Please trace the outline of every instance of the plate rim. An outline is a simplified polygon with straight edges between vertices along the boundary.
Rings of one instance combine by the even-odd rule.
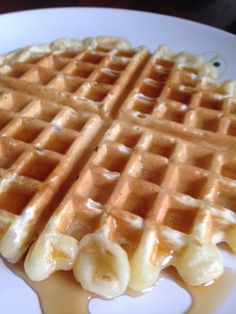
[[[39,8],[27,10],[22,10],[5,13],[0,14],[0,22],[2,18],[8,18],[10,15],[12,19],[14,15],[19,15],[35,13],[37,12],[42,13],[46,11],[56,12],[69,11],[73,10],[74,11],[91,11],[91,10],[103,12],[104,11],[121,12],[134,13],[137,15],[142,15],[144,14],[148,16],[152,16],[158,18],[170,20],[175,23],[181,23],[180,26],[183,27],[186,23],[194,26],[196,30],[205,31],[211,32],[215,34],[219,34],[219,36],[222,36],[222,39],[225,38],[236,43],[236,35],[232,34],[228,32],[209,25],[198,22],[193,21],[183,18],[162,14],[153,12],[149,12],[140,10],[125,9],[105,7],[87,7],[71,6],[67,7],[61,7],[43,8]]]
[[[195,27],[202,28],[203,30],[221,34],[223,36],[227,36],[231,40],[235,40],[236,44],[236,34],[231,33],[225,30],[210,25],[184,18],[175,16],[168,15],[160,13],[141,10],[128,9],[124,8],[101,7],[91,6],[86,7],[76,6],[65,6],[61,7],[39,8],[34,9],[30,9],[8,12],[0,14],[0,19],[9,17],[7,16],[18,15],[27,14],[46,11],[69,11],[73,10],[84,11],[89,11],[93,10],[100,11],[111,11],[133,13],[143,15],[143,14],[147,15],[154,16],[165,19],[170,19],[175,22],[184,23],[188,23]]]

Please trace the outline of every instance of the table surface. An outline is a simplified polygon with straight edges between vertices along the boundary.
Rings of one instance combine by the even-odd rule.
[[[236,34],[236,0],[160,0],[148,0],[144,1],[140,0],[105,0],[101,1],[89,0],[68,0],[64,1],[54,0],[13,0],[9,1],[0,1],[0,14],[14,11],[41,8],[57,7],[76,6],[86,7],[91,6],[102,7],[121,8],[153,12],[180,17],[199,22],[213,26],[227,31]]]

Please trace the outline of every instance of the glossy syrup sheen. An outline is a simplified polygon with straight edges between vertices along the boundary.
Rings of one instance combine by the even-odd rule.
[[[209,286],[195,287],[187,287],[188,292],[192,295],[192,305],[188,313],[189,314],[193,314],[206,313],[211,314],[215,313],[219,306],[223,304],[225,299],[232,289],[235,288],[236,282],[236,272],[230,269],[226,269],[223,275],[217,280]]]
[[[191,314],[207,313],[210,314],[215,313],[218,308],[222,305],[227,296],[230,292],[236,285],[236,272],[230,269],[225,269],[224,274],[217,280],[209,286],[195,287],[188,287],[187,290],[191,294],[192,298],[192,305],[188,313]]]
[[[236,273],[233,269],[225,268],[223,275],[212,283],[208,285],[198,286],[190,286],[185,283],[179,276],[174,268],[169,268],[165,276],[163,277],[169,278],[176,282],[179,286],[186,290],[191,295],[192,301],[191,306],[187,312],[187,314],[198,314],[202,313],[207,314],[211,314],[215,313],[218,308],[223,305],[225,300],[227,296],[236,286]]]
[[[84,291],[75,279],[72,272],[68,272],[58,271],[45,280],[40,282],[31,281],[26,275],[23,269],[23,264],[19,263],[15,265],[4,262],[14,273],[25,281],[37,294],[39,298],[43,314],[89,314],[88,306],[90,298],[92,297],[88,292]],[[236,285],[236,272],[230,269],[226,268],[224,273],[220,278],[210,285],[198,287],[190,287],[184,283],[173,268],[169,268],[162,277],[162,279],[169,278],[175,281],[180,286],[189,292],[192,298],[192,304],[190,308],[187,312],[189,314],[200,314],[198,313],[212,314],[216,312],[217,308],[224,303],[225,298]],[[132,297],[136,297],[142,294],[129,292],[127,294]]]
[[[75,279],[72,272],[66,272],[60,271],[56,272],[47,279],[43,281],[38,282],[30,280],[25,273],[23,267],[23,263],[19,263],[15,265],[5,262],[5,263],[14,273],[25,281],[27,285],[31,287],[35,291],[39,298],[42,311],[45,314],[88,314],[88,303],[90,296],[86,291],[84,291]]]

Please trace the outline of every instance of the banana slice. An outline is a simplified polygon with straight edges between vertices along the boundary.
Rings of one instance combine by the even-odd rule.
[[[130,276],[130,269],[127,254],[119,245],[110,240],[102,233],[97,232],[86,236],[79,242],[79,253],[77,259],[74,264],[74,274],[76,278],[81,284],[83,288],[101,296],[107,298],[112,298],[121,295],[127,288]]]
[[[200,285],[211,282],[219,277],[223,272],[224,268],[223,263],[223,259],[220,253],[215,244],[209,243],[191,243],[184,248],[182,252],[174,259],[173,264],[175,266],[183,280],[190,285]]]
[[[162,254],[158,255],[158,242],[155,231],[144,230],[140,243],[133,256],[130,263],[131,269],[131,278],[129,283],[129,287],[134,290],[141,291],[151,287],[155,283],[158,278],[161,268],[162,260],[166,257]]]
[[[63,235],[58,232],[49,232],[42,235],[31,247],[26,257],[24,265],[25,271],[31,280],[40,281],[48,278],[51,274],[57,270],[71,270],[74,261],[78,253],[78,241],[66,235]]]

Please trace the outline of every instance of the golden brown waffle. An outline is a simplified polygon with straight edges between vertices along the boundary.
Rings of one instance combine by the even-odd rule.
[[[95,138],[103,126],[102,120],[95,114],[83,112],[77,113],[69,107],[56,103],[52,103],[10,90],[0,88],[0,120],[1,124],[0,137],[0,209],[1,253],[10,260],[15,261],[21,258],[28,246],[41,230],[40,225],[45,223],[57,202],[54,198],[58,191],[63,195],[63,190],[76,176],[75,169],[80,167],[79,163],[93,147]]]
[[[235,118],[236,108],[236,101],[234,96],[236,96],[236,85],[234,81],[228,81],[221,83],[214,81],[208,77],[200,75],[198,73],[214,75],[207,67],[201,67],[196,69],[190,59],[190,65],[189,67],[187,57],[183,61],[178,55],[171,58],[168,54],[164,46],[155,52],[146,65],[136,84],[121,109],[120,116],[142,125],[148,126],[152,128],[184,139],[201,143],[206,143],[221,147],[226,146],[230,149],[236,149],[236,122]]]
[[[235,241],[231,235],[231,226],[236,223],[234,191],[235,187],[231,178],[233,171],[225,172],[231,162],[236,162],[236,154],[218,152],[212,149],[126,122],[117,121],[111,126],[97,150],[91,157],[80,176],[45,228],[26,260],[26,271],[33,280],[42,280],[58,269],[68,270],[73,268],[76,277],[84,288],[107,297],[113,297],[123,292],[128,286],[136,290],[143,290],[154,284],[161,269],[173,264],[189,284],[201,284],[218,276],[222,271],[222,262],[220,254],[214,244],[224,240],[235,250]],[[195,267],[192,262],[190,274],[188,264],[197,256],[208,252],[208,256],[197,262]],[[105,270],[102,265],[109,255],[114,257]],[[192,253],[187,252],[191,249]]]
[[[121,40],[108,42],[103,39],[87,41],[75,49],[67,48],[50,52],[48,47],[32,47],[6,56],[0,69],[0,121],[1,161],[0,165],[1,182],[0,203],[1,239],[0,250],[3,256],[14,262],[20,259],[47,219],[59,201],[57,195],[61,197],[77,174],[77,168],[81,168],[85,157],[97,141],[100,132],[105,123],[95,113],[108,118],[120,103],[121,99],[126,94],[126,89],[149,53],[146,48],[127,50],[116,50],[119,46],[123,47],[126,43]],[[60,186],[65,187],[59,190]]]
[[[135,49],[114,49],[113,45],[103,45],[98,41],[94,48],[90,46],[86,47],[82,46],[79,50],[66,50],[43,54],[34,54],[23,62],[14,62],[10,67],[6,65],[1,67],[4,75],[0,76],[1,85],[23,91],[33,95],[37,95],[42,99],[61,103],[71,107],[77,111],[84,110],[96,113],[105,118],[111,118],[114,116],[127,93],[136,75],[138,75],[141,67],[150,54],[146,48],[142,47]]]
[[[26,273],[34,280],[42,280],[58,269],[73,270],[76,278],[85,289],[109,298],[122,294],[129,287],[140,292],[154,284],[163,268],[173,265],[188,284],[197,285],[209,282],[220,276],[223,271],[223,260],[215,244],[224,241],[236,252],[236,196],[236,157],[235,82],[218,83],[212,79],[216,72],[198,57],[187,54],[175,54],[165,47],[161,47],[151,56],[146,48],[132,49],[124,41],[104,39],[81,42],[72,50],[73,44],[68,41],[66,51],[61,51],[64,42],[44,46],[39,49],[31,48],[17,53],[17,64],[11,55],[4,59],[0,71],[0,86],[3,92],[0,100],[1,122],[0,140],[4,143],[1,170],[3,189],[0,193],[1,221],[3,237],[0,246],[2,254],[13,261],[18,260],[40,230],[34,226],[40,222],[43,226],[50,215],[51,217],[35,243],[31,246],[25,261]],[[61,160],[53,170],[34,156],[35,163],[31,161],[34,154],[42,154],[48,158]],[[60,134],[76,138],[70,149],[61,152],[62,144],[56,140]],[[25,193],[19,200],[20,206],[11,203],[15,189]],[[78,133],[77,122],[86,119],[82,131]],[[64,185],[64,179],[69,183],[62,190],[58,185]],[[70,152],[76,141],[75,155]],[[77,175],[79,177],[69,189],[71,183]],[[19,180],[21,189],[14,186]],[[39,206],[39,210],[35,208],[33,201]],[[57,182],[54,188],[51,182]],[[43,198],[44,206],[39,202]],[[31,234],[26,230],[30,226]]]

